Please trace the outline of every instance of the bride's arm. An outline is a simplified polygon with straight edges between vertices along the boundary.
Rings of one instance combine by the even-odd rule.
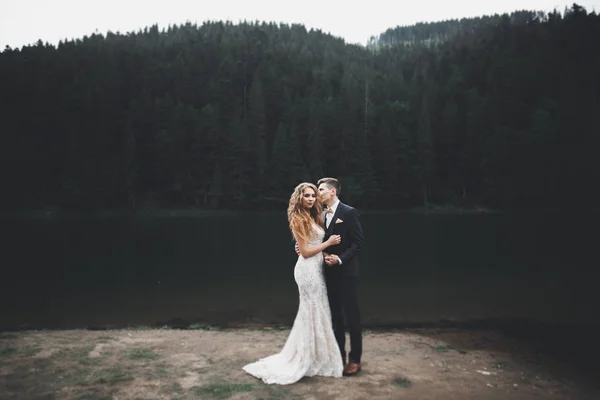
[[[333,235],[326,241],[315,246],[309,246],[306,240],[295,236],[298,244],[300,253],[304,258],[308,258],[313,256],[321,252],[328,247],[334,244],[338,244],[340,242],[339,235]]]

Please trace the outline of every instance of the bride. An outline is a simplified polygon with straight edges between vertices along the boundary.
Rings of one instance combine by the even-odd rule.
[[[245,371],[269,384],[291,384],[306,376],[321,376],[342,377],[343,365],[341,354],[333,332],[331,316],[323,273],[323,251],[328,247],[340,243],[341,239],[339,235],[333,235],[326,241],[322,243],[325,233],[322,227],[323,219],[322,204],[317,195],[317,187],[310,183],[301,183],[295,189],[290,199],[287,213],[290,229],[299,246],[300,255],[295,266],[294,276],[299,292],[299,308],[293,325],[287,340],[281,352],[261,359],[243,367]]]

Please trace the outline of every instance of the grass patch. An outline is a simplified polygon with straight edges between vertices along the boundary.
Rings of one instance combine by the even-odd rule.
[[[117,384],[121,382],[125,382],[133,380],[133,376],[121,367],[112,367],[114,368],[102,369],[94,372],[91,381],[95,384],[103,384],[113,385]]]
[[[25,356],[25,357],[29,357],[33,356],[41,351],[42,349],[38,347],[26,346],[28,347],[25,347],[19,351],[19,354]]]
[[[221,329],[218,327],[213,325],[207,324],[203,324],[195,323],[188,326],[189,331],[190,330],[199,330],[214,331],[218,331]]]
[[[266,388],[267,392],[266,396],[261,395],[257,395],[256,400],[285,400],[295,398],[298,396],[292,396],[286,388],[280,387],[273,387],[269,386]]]
[[[27,379],[31,374],[32,369],[36,368],[30,365],[20,365],[18,366],[13,369],[6,375],[7,381],[14,381]]]
[[[395,379],[394,377],[393,383],[397,386],[404,388],[405,388],[409,387],[412,383],[408,378],[404,377],[396,377]]]
[[[0,333],[0,339],[15,339],[19,338],[19,335],[15,333],[9,332],[4,332]]]
[[[226,399],[237,393],[253,391],[256,387],[254,384],[244,383],[216,382],[218,383],[214,383],[202,386],[195,386],[190,389],[196,395],[201,396],[210,396],[216,399]]]
[[[275,326],[266,326],[260,327],[253,329],[256,331],[282,331],[287,330],[292,328],[284,325],[277,325]]]
[[[135,361],[152,361],[158,359],[158,354],[151,349],[147,348],[136,347],[134,348],[126,349],[125,353],[125,357],[130,360]]]
[[[277,332],[289,330],[292,328],[289,326],[281,325],[277,325],[275,326],[255,326],[239,329],[244,331],[253,332]]]
[[[76,362],[83,365],[97,364],[98,360],[89,357],[89,353],[94,349],[94,346],[86,346],[84,347],[78,347],[62,349],[52,355],[51,358],[56,361],[71,362]]]
[[[133,380],[133,376],[121,367],[101,368],[73,368],[57,367],[48,378],[52,378],[51,386],[55,388],[72,387],[84,387],[96,385],[111,386],[123,382],[127,382]]]
[[[163,364],[159,364],[161,365],[156,365],[152,368],[144,369],[144,377],[148,380],[165,379],[169,378],[171,375],[168,370],[168,367]]]
[[[111,396],[105,396],[107,395],[91,392],[86,392],[78,395],[77,400],[110,400],[114,398]]]
[[[140,330],[138,331],[152,330],[153,328],[148,326],[142,325],[138,325],[140,326],[136,326],[131,330]]]
[[[5,358],[7,358],[11,357],[17,353],[17,348],[10,346],[4,346],[0,351],[0,357]]]
[[[374,354],[382,356],[403,356],[406,354],[407,350],[403,348],[399,348],[397,349],[388,349],[390,350],[382,349],[374,349]]]
[[[169,386],[162,389],[161,388],[161,393],[166,394],[175,394],[182,395],[184,391],[182,387],[179,383],[175,382],[174,382]]]
[[[50,373],[50,371],[46,377],[49,381],[51,387],[60,388],[78,386],[89,386],[93,380],[94,371],[88,367],[69,367],[59,366]]]
[[[10,358],[14,356],[19,356],[30,357],[40,352],[42,350],[39,347],[27,346],[19,348],[12,346],[4,346],[0,351],[0,358]]]
[[[467,351],[461,348],[450,345],[441,345],[439,346],[431,346],[434,351],[439,352],[446,352],[452,350],[453,350],[461,354],[465,354],[468,352]]]
[[[115,338],[108,336],[101,336],[97,338],[96,337],[96,342],[100,344],[104,344],[112,342],[116,340]]]
[[[161,378],[167,378],[169,377],[169,373],[167,369],[163,366],[157,366],[156,370],[156,374]]]

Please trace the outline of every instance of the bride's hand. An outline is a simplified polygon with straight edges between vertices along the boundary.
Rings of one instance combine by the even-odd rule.
[[[339,235],[333,235],[328,238],[327,243],[330,245],[336,245],[340,243],[341,241],[341,236]]]

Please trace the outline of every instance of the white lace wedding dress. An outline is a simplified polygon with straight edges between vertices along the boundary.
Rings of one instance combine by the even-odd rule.
[[[262,380],[268,384],[277,384],[284,385],[296,382],[305,376],[318,376],[341,377],[343,370],[341,354],[332,329],[331,316],[323,273],[323,256],[321,252],[314,256],[306,259],[300,255],[295,267],[294,275],[299,291],[299,308],[289,336],[281,352],[261,359],[243,367],[246,372]],[[314,223],[314,229],[309,242],[309,246],[314,246],[323,242],[324,230]]]

